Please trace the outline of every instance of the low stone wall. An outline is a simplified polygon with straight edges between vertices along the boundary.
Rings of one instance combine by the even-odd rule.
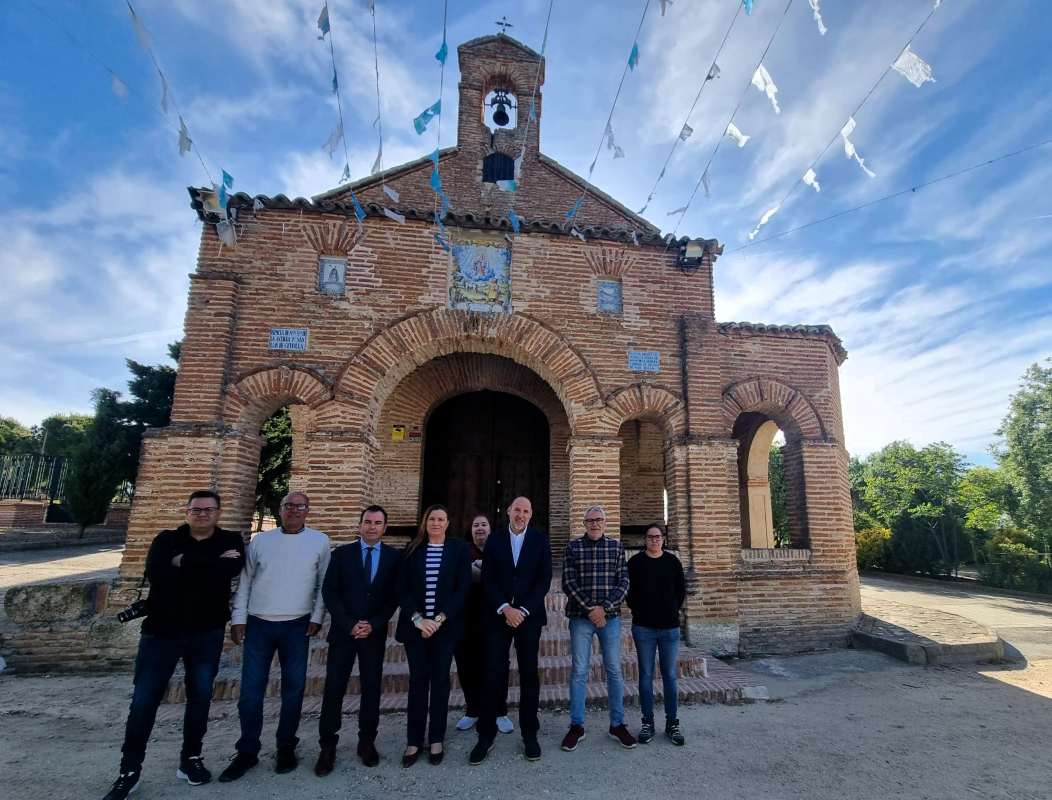
[[[43,527],[27,528],[0,532],[0,553],[7,552],[65,547],[96,544],[123,544],[126,537],[126,528],[90,527],[80,536],[76,524],[60,524]]]
[[[47,507],[47,502],[22,500],[0,500],[0,530],[9,529],[16,529],[29,526],[38,526],[44,524]]]

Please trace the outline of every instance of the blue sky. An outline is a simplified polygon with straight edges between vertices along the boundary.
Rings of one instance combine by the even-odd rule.
[[[708,83],[690,122],[696,133],[678,150],[646,216],[667,231],[692,190],[735,104],[744,97],[734,123],[752,138],[742,150],[725,140],[710,170],[712,196],[698,195],[678,233],[718,238],[727,248],[716,269],[717,319],[777,323],[830,323],[850,352],[840,374],[849,448],[863,455],[894,439],[949,442],[980,462],[1026,366],[1052,355],[1052,145],[779,239],[735,252],[766,209],[781,199],[835,134],[931,9],[931,0],[820,0],[827,34],[820,36],[807,0],[795,0],[764,62],[779,88],[777,116],[764,95],[746,85],[785,8],[785,0],[756,0],[753,16],[739,14],[720,59],[721,77]],[[179,338],[200,232],[184,187],[208,180],[197,158],[177,155],[177,118],[160,111],[160,81],[134,34],[124,2],[35,0],[4,6],[0,37],[6,68],[0,75],[0,201],[8,221],[0,268],[8,299],[0,323],[0,414],[32,424],[52,412],[89,411],[92,388],[125,386],[124,357],[160,363],[167,343]],[[823,191],[799,185],[759,239],[1052,137],[1052,55],[1046,46],[1052,11],[1044,0],[945,0],[911,46],[933,69],[936,81],[916,88],[895,72],[888,73],[859,113],[852,141],[878,177],[869,179],[835,142],[815,168]],[[309,196],[336,186],[343,164],[320,149],[336,122],[328,47],[316,37],[320,0],[140,1],[135,4],[196,145],[213,173],[221,168],[234,175],[239,192]],[[625,83],[612,123],[626,159],[600,158],[593,181],[632,208],[641,207],[736,9],[736,0],[674,0],[664,18],[653,0],[639,38],[641,62]],[[583,176],[594,154],[645,3],[556,0],[548,42],[542,150]],[[410,121],[438,96],[442,3],[376,0],[386,166],[418,157],[434,148],[433,132],[418,138]],[[366,175],[376,153],[375,94],[370,18],[365,0],[329,0],[353,177]],[[507,14],[513,36],[539,50],[548,1],[449,2],[449,47],[496,30],[494,22]],[[447,120],[455,119],[457,67],[449,58],[443,101]],[[130,88],[126,100],[115,97],[105,64]],[[447,121],[442,144],[452,144],[455,126]]]

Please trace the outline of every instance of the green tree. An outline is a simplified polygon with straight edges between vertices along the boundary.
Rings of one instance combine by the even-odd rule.
[[[71,414],[55,414],[46,418],[38,425],[33,427],[34,451],[52,457],[72,458],[83,442],[86,430],[92,421],[92,415],[69,413]]]
[[[31,430],[13,418],[7,417],[0,417],[0,455],[21,455],[33,452],[34,441]]]
[[[772,444],[769,455],[768,473],[772,507],[772,522],[776,546],[781,547],[790,547],[787,502],[787,490],[784,475],[784,464],[783,451],[780,445]]]
[[[1052,359],[1047,359],[1047,367],[1034,363],[1024,374],[1022,384],[1010,401],[1009,410],[998,431],[1004,443],[994,451],[1000,464],[1019,493],[1018,517],[1021,523],[1036,534],[1044,551],[1048,553],[1052,535]]]
[[[126,364],[133,377],[128,381],[128,389],[132,399],[119,403],[119,409],[128,434],[129,457],[122,479],[134,481],[138,467],[142,436],[147,427],[166,427],[170,421],[177,370],[169,365],[145,365],[127,358]],[[181,341],[168,345],[169,356],[177,365],[181,349]]]
[[[85,432],[83,440],[74,452],[67,473],[65,497],[66,505],[74,522],[78,523],[81,536],[86,527],[103,521],[109,505],[126,470],[129,457],[128,434],[123,422],[118,393],[111,390],[99,389],[93,393],[95,414]]]
[[[280,501],[288,491],[291,468],[292,450],[292,425],[288,406],[284,406],[277,411],[262,424],[261,433],[264,443],[261,451],[256,492],[256,511],[261,514],[268,513],[277,518]]]

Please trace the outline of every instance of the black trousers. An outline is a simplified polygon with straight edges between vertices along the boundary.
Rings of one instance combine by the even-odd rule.
[[[326,677],[319,728],[319,742],[322,747],[335,747],[338,743],[342,720],[342,706],[356,657],[359,665],[360,701],[358,716],[358,743],[374,742],[378,731],[383,664],[386,644],[386,630],[385,636],[357,639],[347,636],[333,637],[329,643]]]
[[[503,702],[506,709],[509,651],[511,644],[515,644],[520,685],[519,728],[524,739],[536,737],[539,730],[538,709],[539,705],[540,683],[538,669],[538,654],[540,637],[543,627],[527,620],[518,628],[511,628],[502,622],[489,627],[486,638],[484,691],[481,713],[477,727],[480,739],[493,739],[497,735],[496,720]]]
[[[485,658],[487,633],[484,627],[477,625],[466,629],[464,638],[457,646],[454,652],[459,683],[465,697],[465,716],[479,718],[481,715],[485,685],[486,665]],[[496,716],[507,716],[508,663],[506,659],[502,669],[503,679]]]
[[[428,744],[442,743],[446,733],[450,688],[451,666],[454,644],[448,637],[438,636],[426,639],[414,634],[405,644],[410,673],[407,715],[407,746],[423,747],[426,727]]]

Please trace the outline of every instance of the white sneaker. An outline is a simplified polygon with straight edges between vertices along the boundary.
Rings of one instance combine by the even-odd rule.
[[[460,719],[455,728],[460,731],[466,731],[474,727],[477,721],[477,717],[472,717],[466,715]]]
[[[515,727],[511,719],[507,716],[502,716],[497,718],[496,722],[499,732],[503,734],[509,734],[514,731]]]

